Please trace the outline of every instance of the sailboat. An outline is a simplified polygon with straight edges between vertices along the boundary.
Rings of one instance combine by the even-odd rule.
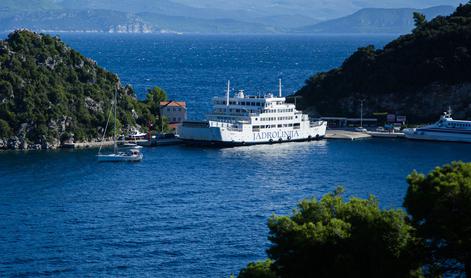
[[[116,118],[117,96],[117,90],[115,90],[113,105],[114,123],[113,146],[113,153],[106,154],[102,154],[101,152],[103,144],[100,147],[97,156],[97,160],[100,162],[140,162],[143,158],[143,154],[136,148],[130,148],[124,151],[119,151],[117,145],[117,127],[116,122],[117,122]],[[103,143],[106,134],[109,122],[111,115],[111,109],[110,111],[103,135],[102,141]]]

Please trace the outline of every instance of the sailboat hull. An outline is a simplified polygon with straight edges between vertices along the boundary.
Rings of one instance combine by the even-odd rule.
[[[141,153],[138,155],[116,154],[98,155],[97,156],[98,161],[101,162],[138,162],[142,160],[143,159],[143,155]]]

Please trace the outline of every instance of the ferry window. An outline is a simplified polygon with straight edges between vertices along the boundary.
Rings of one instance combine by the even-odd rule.
[[[278,124],[278,128],[281,128],[282,126],[282,124]]]
[[[276,128],[276,125],[271,125],[272,128]]]

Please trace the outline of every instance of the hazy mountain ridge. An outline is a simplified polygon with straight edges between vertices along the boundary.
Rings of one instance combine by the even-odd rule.
[[[121,12],[105,10],[49,10],[51,11],[31,12],[24,12],[14,15],[6,16],[1,19],[3,31],[11,31],[20,28],[25,28],[33,30],[44,31],[83,32],[96,32],[119,33],[150,33],[160,31],[160,30],[142,20],[142,19],[135,15]]]
[[[456,9],[452,6],[437,6],[425,9],[413,9],[409,8],[393,9],[366,8],[348,16],[323,22],[317,24],[295,29],[294,32],[311,33],[396,33],[398,34],[410,32],[414,27],[413,13],[418,12],[424,14],[427,19],[432,19],[439,15],[446,16],[452,13]]]
[[[265,0],[250,4],[243,1],[239,3],[229,3],[222,1],[196,3],[188,0],[160,0],[156,1],[142,0],[127,1],[123,0],[80,0],[76,1],[68,0],[2,0],[0,4],[0,32],[9,31],[20,28],[27,28],[38,31],[54,31],[147,33],[172,32],[197,33],[282,33],[297,32],[320,33],[347,33],[405,33],[411,29],[413,9],[368,9],[359,11],[352,15],[342,18],[319,23],[318,16],[333,15],[352,9],[353,2],[348,5],[344,5],[335,12],[332,3],[313,6],[308,0],[282,1]],[[442,13],[442,6],[439,12],[428,12],[434,8],[423,10],[426,15],[430,18]],[[335,3],[348,2],[347,0],[334,0]],[[452,9],[450,5],[446,12]]]

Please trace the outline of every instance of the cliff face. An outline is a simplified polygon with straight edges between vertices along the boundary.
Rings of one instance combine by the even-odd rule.
[[[132,88],[120,86],[118,77],[96,65],[94,61],[83,56],[67,46],[57,38],[22,30],[11,33],[5,41],[0,41],[0,148],[19,149],[31,149],[54,148],[64,141],[94,141],[101,137],[110,109],[114,91],[118,87],[118,126],[124,128],[133,128],[145,122],[144,114],[149,113],[147,107],[136,99]]]
[[[471,118],[471,5],[467,4],[459,7],[452,15],[445,17],[438,17],[429,22],[419,23],[412,33],[398,38],[379,50],[371,46],[361,48],[343,62],[341,67],[312,76],[296,94],[303,97],[299,102],[304,109],[308,108],[324,116],[359,116],[359,99],[366,99],[364,108],[367,114],[378,112],[386,112],[406,115],[411,123],[433,122],[450,105],[456,118]]]

